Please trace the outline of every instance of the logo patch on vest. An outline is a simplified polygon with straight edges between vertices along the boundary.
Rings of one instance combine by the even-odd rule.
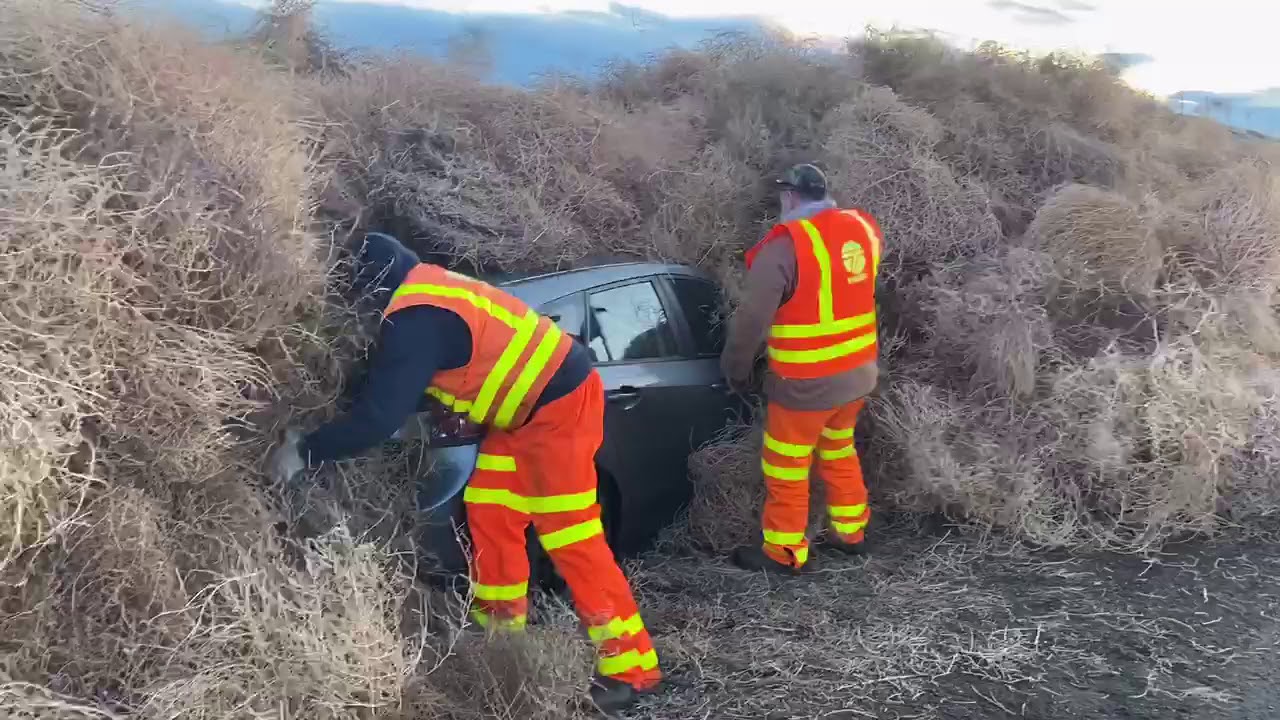
[[[847,281],[851,284],[859,283],[867,280],[867,261],[864,250],[858,242],[850,240],[842,246],[841,253],[843,265],[849,276]]]

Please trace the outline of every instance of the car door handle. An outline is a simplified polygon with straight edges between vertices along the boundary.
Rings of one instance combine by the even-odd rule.
[[[623,410],[628,410],[634,407],[640,400],[640,394],[637,388],[630,386],[622,386],[606,393],[606,400],[612,404],[621,406]]]

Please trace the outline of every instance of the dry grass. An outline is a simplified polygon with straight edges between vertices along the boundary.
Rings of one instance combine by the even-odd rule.
[[[491,86],[417,58],[372,58],[336,69],[316,66],[312,33],[294,18],[271,25],[267,58],[91,11],[84,3],[17,0],[0,7],[0,365],[0,710],[9,717],[578,718],[590,662],[563,606],[539,611],[545,622],[526,641],[460,635],[459,599],[421,594],[413,580],[413,481],[430,455],[412,441],[320,473],[306,493],[268,486],[259,469],[267,443],[286,424],[328,418],[367,336],[340,283],[345,234],[376,225],[460,266],[529,270],[567,267],[606,257],[663,258],[709,267],[735,291],[742,252],[771,221],[773,173],[800,159],[825,165],[842,199],[878,215],[889,241],[881,296],[887,380],[860,437],[878,508],[941,515],[1044,545],[1150,551],[1185,533],[1263,527],[1280,515],[1277,294],[1280,222],[1273,149],[1168,115],[1091,64],[1066,58],[1033,59],[990,47],[970,56],[924,40],[874,36],[841,56],[785,42],[731,38],[614,71],[597,84],[562,82],[528,91]],[[637,569],[645,607],[677,685],[658,717],[739,717],[779,707],[798,713],[934,702],[941,678],[970,677],[1001,708],[1063,657],[1078,667],[1105,661],[1067,629],[1068,616],[1030,615],[974,570],[980,547],[952,541],[928,548],[890,538],[885,559],[821,574],[832,590],[769,589],[687,553],[690,545],[719,552],[753,537],[760,498],[756,428],[735,428],[694,458],[695,503],[665,549]],[[1082,577],[1016,556],[1000,566],[1053,584],[1052,602],[1080,601]],[[1149,692],[1195,693],[1163,665],[1151,670]],[[1129,633],[1168,638],[1168,628],[1118,612],[1109,615]]]
[[[1190,269],[1201,283],[1211,288],[1264,286],[1273,287],[1280,283],[1280,237],[1275,228],[1280,227],[1280,187],[1272,164],[1250,159],[1222,168],[1172,200],[1168,218],[1161,228],[1167,233],[1165,244],[1181,256],[1181,269]]]
[[[690,460],[690,473],[695,493],[683,524],[678,524],[672,537],[664,538],[671,547],[679,547],[688,541],[715,552],[725,553],[758,537],[757,519],[764,499],[764,483],[758,480],[763,428],[756,426],[742,425],[726,428],[719,437],[695,453]]]
[[[693,454],[690,459],[690,474],[694,492],[692,501],[680,520],[662,534],[657,546],[667,552],[684,555],[691,548],[724,554],[739,546],[750,544],[759,539],[759,515],[765,496],[765,488],[760,476],[760,450],[763,440],[762,423],[751,425],[730,425],[720,435]],[[820,483],[814,481],[809,525],[812,532],[821,530],[826,518]],[[763,408],[758,413],[763,421]]]
[[[903,719],[917,717],[1066,717],[1167,716],[1190,709],[1207,718],[1239,717],[1274,701],[1274,695],[1256,691],[1271,673],[1275,622],[1257,616],[1258,607],[1277,608],[1280,592],[1272,574],[1278,564],[1274,547],[1242,547],[1159,555],[1144,560],[1126,557],[1034,554],[993,539],[880,521],[875,523],[873,556],[863,561],[819,552],[812,576],[783,580],[737,571],[715,557],[650,557],[634,577],[669,673],[669,691],[637,710],[632,717],[693,718],[831,717]]]
[[[891,243],[887,243],[883,268],[886,282],[910,281],[932,267],[991,250],[999,239],[999,224],[990,210],[987,195],[978,184],[955,176],[934,150],[942,138],[942,126],[929,113],[904,103],[885,87],[871,87],[827,116],[830,129],[820,155],[830,172],[830,181],[842,198],[875,214]]]
[[[335,167],[338,193],[373,212],[373,223],[395,217],[402,235],[414,239],[419,248],[447,252],[455,261],[501,269],[568,267],[590,255],[644,254],[628,244],[640,225],[640,210],[609,181],[610,167],[625,168],[642,148],[636,143],[629,151],[621,138],[606,153],[599,145],[614,118],[570,88],[549,88],[535,93],[478,84],[421,58],[395,58],[365,63],[343,79],[318,82],[314,92],[324,123],[325,161]]]
[[[1100,291],[1148,298],[1153,292],[1162,270],[1162,251],[1151,223],[1144,222],[1140,206],[1120,194],[1085,185],[1069,185],[1056,192],[1039,210],[1028,234],[1032,243],[1054,258],[1058,265],[1058,274],[1066,281],[1085,285],[1075,292],[1087,292],[1090,286],[1100,286]]]
[[[489,636],[473,633],[459,639],[454,648],[454,655],[424,678],[423,686],[442,697],[445,701],[426,705],[418,704],[415,716],[445,717],[451,720],[558,720],[590,717],[585,694],[592,666],[590,649],[576,630],[576,619],[568,605],[553,600],[539,607],[540,629],[525,635],[501,635]]]
[[[320,176],[311,153],[313,139],[287,78],[268,71],[253,57],[205,44],[175,28],[145,29],[62,3],[18,2],[0,8],[0,158],[0,271],[6,298],[0,354],[7,378],[0,390],[4,435],[0,443],[0,611],[0,704],[6,717],[398,717],[424,671],[448,667],[450,633],[406,632],[402,619],[428,612],[415,598],[403,560],[389,552],[412,533],[402,521],[405,489],[373,476],[404,458],[345,467],[321,486],[324,522],[292,536],[279,536],[276,521],[293,519],[256,472],[271,428],[290,414],[282,399],[306,414],[328,413],[355,341],[333,339],[356,328],[350,312],[330,304],[325,282],[331,252],[311,227],[312,190]],[[413,699],[432,716],[452,713],[447,697],[430,706]]]

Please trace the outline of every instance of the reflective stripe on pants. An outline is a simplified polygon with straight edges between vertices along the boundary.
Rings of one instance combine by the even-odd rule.
[[[598,503],[594,459],[603,435],[603,389],[595,372],[574,392],[541,408],[526,425],[512,432],[491,430],[481,445],[482,455],[495,459],[478,466],[463,495],[473,543],[473,585],[475,589],[475,622],[497,630],[520,629],[527,613],[527,600],[520,587],[530,577],[524,535],[530,523],[573,597],[574,604],[591,640],[598,646],[600,672],[640,688],[649,687],[660,679],[656,655],[627,582],[606,542]]]
[[[830,530],[845,542],[859,542],[869,519],[866,490],[854,443],[854,429],[863,401],[825,411],[793,411],[773,403],[769,405],[761,464],[767,492],[762,519],[762,546],[766,554],[778,562],[796,567],[808,562],[809,544],[806,535],[809,513],[809,476],[814,452],[817,456],[818,474],[826,485]],[[811,447],[812,453],[801,456],[796,450]]]
[[[479,625],[485,629],[497,632],[521,632],[526,628],[527,616],[523,614],[508,617],[492,615],[487,611],[478,607],[470,610],[470,618]]]

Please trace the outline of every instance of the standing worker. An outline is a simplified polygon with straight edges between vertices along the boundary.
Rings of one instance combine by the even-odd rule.
[[[358,261],[357,286],[370,287],[387,306],[366,383],[349,414],[306,436],[291,431],[272,463],[277,478],[287,480],[309,464],[352,457],[389,438],[403,426],[426,394],[488,429],[463,498],[473,544],[472,585],[475,601],[471,616],[479,625],[497,630],[522,631],[526,620],[529,570],[524,531],[532,521],[540,541],[569,588],[579,615],[600,653],[591,698],[603,711],[615,711],[633,704],[638,693],[655,689],[661,677],[655,652],[629,586],[603,536],[594,458],[603,438],[603,385],[584,348],[519,300],[487,284],[424,262],[389,235],[370,233]]]
[[[863,211],[839,209],[829,197],[825,175],[814,165],[795,165],[776,183],[780,189],[781,221],[746,255],[747,273],[744,297],[731,322],[721,364],[726,377],[737,388],[748,383],[760,345],[766,345],[769,371],[765,386],[768,404],[761,465],[768,493],[762,515],[763,543],[736,548],[731,559],[741,568],[797,574],[810,556],[807,529],[810,472],[815,450],[821,477],[826,482],[829,524],[825,543],[848,554],[863,554],[864,531],[869,521],[867,493],[854,443],[856,419],[878,379],[875,286],[881,250],[881,233],[876,221]]]

